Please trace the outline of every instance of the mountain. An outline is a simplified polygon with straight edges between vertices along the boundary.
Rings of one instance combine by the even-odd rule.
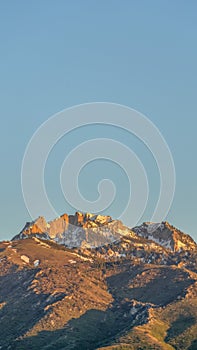
[[[84,213],[76,212],[75,215],[70,215],[64,214],[58,218],[47,223],[44,217],[40,217],[32,222],[27,222],[25,226],[21,232],[12,239],[15,240],[35,237],[52,240],[57,243],[65,245],[71,248],[84,246],[91,248],[93,248],[113,242],[129,231],[120,221],[114,220],[109,216],[96,215],[88,213]]]
[[[195,250],[195,243],[193,239],[188,235],[185,234],[171,225],[167,222],[163,222],[161,223],[144,223],[143,225],[133,228],[133,231],[138,235],[150,240],[152,240],[162,246],[166,248],[170,249],[174,251],[179,251],[183,250],[192,249],[192,246]]]
[[[10,241],[0,242],[0,349],[18,350],[51,349],[97,350],[128,349],[134,350],[158,349],[197,350],[197,246],[192,238],[166,222],[158,223],[146,223],[131,229],[111,217],[78,212],[74,215],[64,215],[48,223],[41,217],[25,225],[24,229]]]

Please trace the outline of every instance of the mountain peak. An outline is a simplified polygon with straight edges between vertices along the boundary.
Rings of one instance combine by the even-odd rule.
[[[45,218],[41,216],[34,221],[27,223],[20,233],[12,239],[15,240],[36,237],[43,239],[52,240],[59,244],[62,244],[71,248],[84,246],[92,248],[109,244],[120,239],[123,236],[134,236],[142,237],[147,240],[152,241],[166,249],[176,252],[179,252],[183,250],[193,250],[196,246],[194,240],[188,235],[179,230],[165,221],[160,223],[149,222],[145,222],[141,225],[131,229],[123,225],[121,221],[117,220],[113,220],[111,216],[105,215],[100,215],[89,213],[83,213],[78,211],[73,215],[63,214],[59,217],[51,221],[47,222]]]
[[[189,250],[194,248],[196,245],[193,239],[188,235],[182,232],[167,222],[165,222],[167,221],[159,223],[145,222],[143,224],[132,229],[136,234],[149,240],[151,240],[157,243],[165,248],[169,249],[173,251]]]
[[[88,246],[93,247],[104,244],[109,243],[115,240],[119,237],[119,229],[123,226],[121,222],[116,220],[112,220],[111,216],[107,216],[88,213],[77,212],[73,215],[63,214],[59,217],[51,221],[47,222],[44,217],[40,217],[35,220],[31,222],[27,222],[23,229],[18,235],[14,236],[12,240],[16,240],[34,237],[45,239],[53,240],[59,244],[63,244],[69,247],[78,247],[86,243]]]

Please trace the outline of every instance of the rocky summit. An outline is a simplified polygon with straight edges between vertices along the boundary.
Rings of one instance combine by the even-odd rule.
[[[40,217],[32,222],[27,222],[25,226],[20,233],[13,238],[13,240],[35,237],[52,240],[57,243],[71,248],[84,246],[92,248],[110,243],[120,238],[128,229],[118,220],[114,220],[109,216],[96,215],[88,213],[75,212],[75,215],[70,215],[64,214],[53,221],[47,222],[44,217]]]
[[[146,222],[136,228],[128,228],[122,222],[106,216],[78,212],[73,215],[64,214],[55,220],[48,222],[42,217],[27,223],[20,233],[14,236],[12,240],[0,242],[0,349],[21,350],[25,349],[68,350],[124,349],[139,350],[153,349],[158,350],[197,350],[197,245],[193,239],[167,222],[157,223]]]

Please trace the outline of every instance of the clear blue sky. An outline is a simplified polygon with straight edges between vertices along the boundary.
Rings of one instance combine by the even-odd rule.
[[[168,220],[197,239],[196,223],[197,173],[196,151],[197,147],[197,44],[197,2],[193,0],[187,1],[178,0],[170,1],[146,0],[71,1],[63,0],[21,1],[0,0],[0,113],[1,123],[0,152],[1,161],[0,176],[0,239],[10,238],[20,230],[25,222],[30,219],[23,201],[20,182],[21,163],[26,146],[33,132],[50,116],[67,107],[86,102],[105,101],[120,103],[136,109],[150,118],[162,132],[173,154],[177,176],[177,184],[175,198]],[[122,172],[106,162],[104,166],[84,169],[81,180],[84,195],[91,197],[96,185],[96,179],[107,174],[113,174],[114,182],[122,177],[120,196],[109,213],[116,216],[120,207],[125,204],[127,180]],[[69,207],[64,204],[57,179],[57,170],[63,155],[60,141],[57,146],[56,153],[52,152],[46,171],[51,169],[53,176],[45,177],[50,199],[60,212],[71,211]],[[66,141],[74,144],[83,139],[83,130]],[[151,168],[151,159],[144,156],[139,144],[139,152],[144,160],[146,168]],[[104,133],[102,129],[97,131],[89,129],[88,133],[97,136]],[[120,140],[123,136],[114,131],[114,135]],[[93,181],[87,181],[88,175],[92,171],[94,175],[89,177]],[[149,220],[147,211],[143,220]]]

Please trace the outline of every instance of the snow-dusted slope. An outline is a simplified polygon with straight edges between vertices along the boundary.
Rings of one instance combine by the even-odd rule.
[[[182,232],[171,225],[167,222],[157,223],[146,222],[139,226],[138,226],[132,229],[137,235],[153,241],[167,249],[174,251],[188,250],[193,249],[196,245],[192,238],[188,235]]]
[[[119,240],[121,236],[131,234],[131,230],[123,225],[119,220],[114,220],[109,216],[96,215],[88,213],[84,213],[76,212],[75,215],[70,215],[64,214],[58,218],[47,223],[44,217],[40,217],[32,222],[28,222],[20,233],[12,239],[15,240],[33,237],[38,237],[44,239],[54,240],[56,243],[65,245],[69,247],[88,247],[92,248],[105,245],[113,242]]]
[[[52,240],[59,244],[63,244],[70,248],[75,247],[80,247],[93,248],[102,246],[120,240],[122,236],[136,237],[140,236],[161,246],[172,251],[192,250],[196,245],[192,238],[172,226],[168,222],[156,223],[152,223],[148,222],[144,223],[140,226],[133,228],[132,230],[122,224],[122,222],[118,220],[113,220],[110,216],[106,216],[77,212],[73,215],[64,214],[54,220],[47,223],[44,217],[40,217],[32,222],[28,222],[20,233],[12,239],[14,240],[23,239],[31,237],[35,237]]]

